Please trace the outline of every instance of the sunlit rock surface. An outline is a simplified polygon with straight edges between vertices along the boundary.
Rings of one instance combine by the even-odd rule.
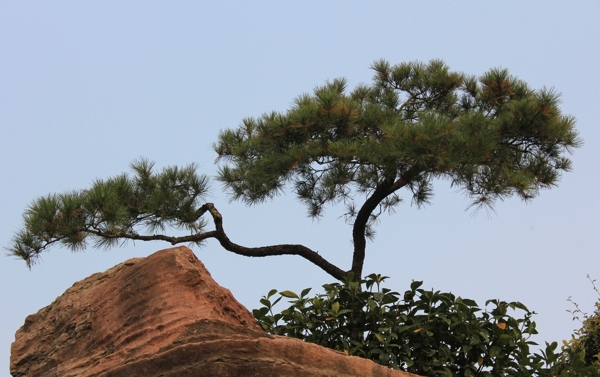
[[[411,374],[390,370],[365,359],[347,356],[341,353],[299,340],[265,334],[255,323],[251,313],[234,298],[230,291],[218,285],[190,249],[183,246],[159,251],[146,258],[131,259],[102,273],[98,273],[76,283],[50,305],[27,317],[23,326],[16,332],[16,341],[12,344],[10,370],[13,377],[62,377],[81,376],[124,377],[141,376],[145,377],[228,376],[411,376]]]

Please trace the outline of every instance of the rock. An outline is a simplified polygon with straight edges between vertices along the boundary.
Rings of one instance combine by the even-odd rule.
[[[187,247],[177,247],[157,252],[146,258],[131,259],[102,273],[97,273],[75,284],[50,305],[27,317],[24,324],[17,332],[11,351],[10,370],[13,377],[123,377],[248,376],[401,376],[408,377],[413,375],[388,369],[365,359],[354,357],[299,340],[266,334],[255,322],[250,312],[234,299],[230,291],[219,286],[212,278],[204,266]]]

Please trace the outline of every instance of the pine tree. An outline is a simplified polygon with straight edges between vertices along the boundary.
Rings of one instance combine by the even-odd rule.
[[[249,248],[233,243],[224,232],[222,218],[213,203],[203,203],[209,177],[196,175],[194,164],[184,168],[170,167],[156,174],[148,160],[133,162],[134,177],[124,175],[94,183],[91,189],[44,197],[36,200],[25,213],[25,226],[15,236],[9,252],[25,260],[29,266],[35,263],[43,250],[56,243],[75,249],[85,248],[87,239],[92,239],[97,246],[110,246],[126,240],[163,240],[175,244],[183,242],[201,243],[208,238],[216,238],[226,250],[247,256],[298,255],[310,261],[340,281],[352,270],[356,279],[361,279],[367,240],[374,235],[373,224],[382,213],[393,211],[401,201],[400,192],[404,189],[417,207],[428,203],[433,191],[432,180],[446,180],[470,197],[472,207],[493,206],[495,202],[515,195],[526,201],[536,197],[540,191],[557,185],[561,172],[571,170],[571,160],[565,155],[582,144],[575,127],[575,118],[561,114],[558,94],[552,89],[534,90],[504,69],[493,69],[478,77],[452,71],[441,61],[403,63],[393,66],[384,60],[373,63],[375,75],[372,83],[347,91],[345,79],[336,79],[316,88],[313,93],[299,96],[289,110],[245,119],[238,128],[222,131],[213,147],[221,161],[217,176],[235,200],[255,205],[290,189],[307,208],[309,217],[319,218],[329,204],[345,204],[347,221],[351,224],[353,245],[351,270],[345,270],[329,262],[316,252],[302,245],[277,245]],[[168,227],[188,230],[190,235],[178,237],[155,233]],[[206,213],[213,217],[214,230],[207,230]],[[146,228],[153,234],[139,234]]]

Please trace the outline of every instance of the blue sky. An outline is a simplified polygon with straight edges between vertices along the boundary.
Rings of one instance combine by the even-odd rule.
[[[221,129],[237,127],[244,117],[259,116],[265,112],[287,110],[294,98],[335,77],[347,77],[350,86],[371,81],[370,63],[383,57],[392,63],[442,58],[452,69],[478,75],[493,67],[507,68],[534,88],[553,87],[562,94],[562,111],[575,117],[585,145],[573,154],[574,171],[564,174],[558,188],[546,191],[528,205],[515,198],[496,204],[496,213],[473,215],[464,196],[450,188],[448,182],[436,182],[433,204],[418,211],[406,201],[392,217],[383,216],[375,242],[368,245],[365,270],[390,276],[387,287],[403,292],[412,280],[423,280],[426,286],[483,302],[491,298],[520,301],[537,312],[538,342],[566,339],[577,325],[567,312],[569,295],[589,312],[598,298],[585,276],[600,278],[600,175],[600,115],[600,4],[594,0],[527,2],[516,1],[454,2],[430,1],[346,1],[163,2],[151,1],[54,2],[6,1],[0,3],[0,162],[1,191],[0,242],[5,247],[21,224],[21,214],[34,198],[50,193],[87,187],[93,180],[125,172],[130,162],[143,155],[161,166],[200,163],[200,173],[215,174],[215,154],[210,147]],[[75,282],[133,257],[144,256],[170,245],[141,242],[106,251],[90,249],[80,254],[57,248],[43,256],[43,262],[29,271],[23,262],[2,256],[0,260],[0,375],[7,375],[10,344],[26,317],[47,305]],[[291,193],[254,208],[231,202],[215,181],[210,199],[224,216],[226,229],[232,241],[249,246],[299,242],[318,251],[345,269],[350,266],[350,228],[339,218],[340,210],[332,208],[321,221],[311,221]],[[195,251],[216,280],[249,309],[257,307],[259,298],[272,288],[298,290],[331,282],[332,278],[302,259],[292,257],[246,258],[227,253],[214,241]]]

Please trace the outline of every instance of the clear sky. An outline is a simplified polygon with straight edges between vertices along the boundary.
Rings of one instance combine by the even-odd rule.
[[[437,182],[432,205],[418,211],[406,201],[392,217],[383,216],[375,242],[368,245],[365,270],[390,276],[387,286],[404,293],[412,279],[425,281],[424,287],[447,291],[484,303],[486,299],[519,300],[538,313],[538,342],[566,339],[577,326],[566,311],[573,307],[565,300],[570,296],[589,312],[597,298],[585,274],[600,279],[600,130],[600,2],[591,1],[218,1],[93,1],[0,1],[0,245],[7,246],[14,231],[20,227],[22,213],[34,198],[53,192],[85,188],[94,180],[125,172],[130,162],[143,155],[161,166],[200,163],[200,172],[213,175],[216,171],[212,146],[220,129],[237,127],[243,118],[287,109],[295,97],[335,77],[346,77],[351,86],[371,81],[370,63],[383,57],[392,63],[442,58],[452,69],[478,75],[493,67],[507,68],[534,88],[553,87],[562,94],[562,111],[576,117],[585,146],[574,153],[574,171],[564,175],[558,188],[546,191],[528,205],[515,198],[496,204],[496,213],[472,215],[465,197],[449,188],[448,182]],[[53,249],[30,272],[23,261],[0,257],[0,375],[8,375],[9,347],[26,316],[49,304],[75,282],[133,257],[145,256],[170,244],[140,242],[107,251],[93,249],[74,254],[62,249]],[[216,182],[211,199],[224,216],[226,229],[232,241],[249,246],[302,242],[347,269],[351,265],[350,230],[334,208],[319,222],[306,218],[304,209],[289,193],[268,204],[251,207],[229,202]],[[249,309],[258,307],[258,300],[272,288],[298,290],[331,282],[332,278],[298,257],[247,258],[227,253],[213,240],[204,248],[194,250],[215,278]]]

